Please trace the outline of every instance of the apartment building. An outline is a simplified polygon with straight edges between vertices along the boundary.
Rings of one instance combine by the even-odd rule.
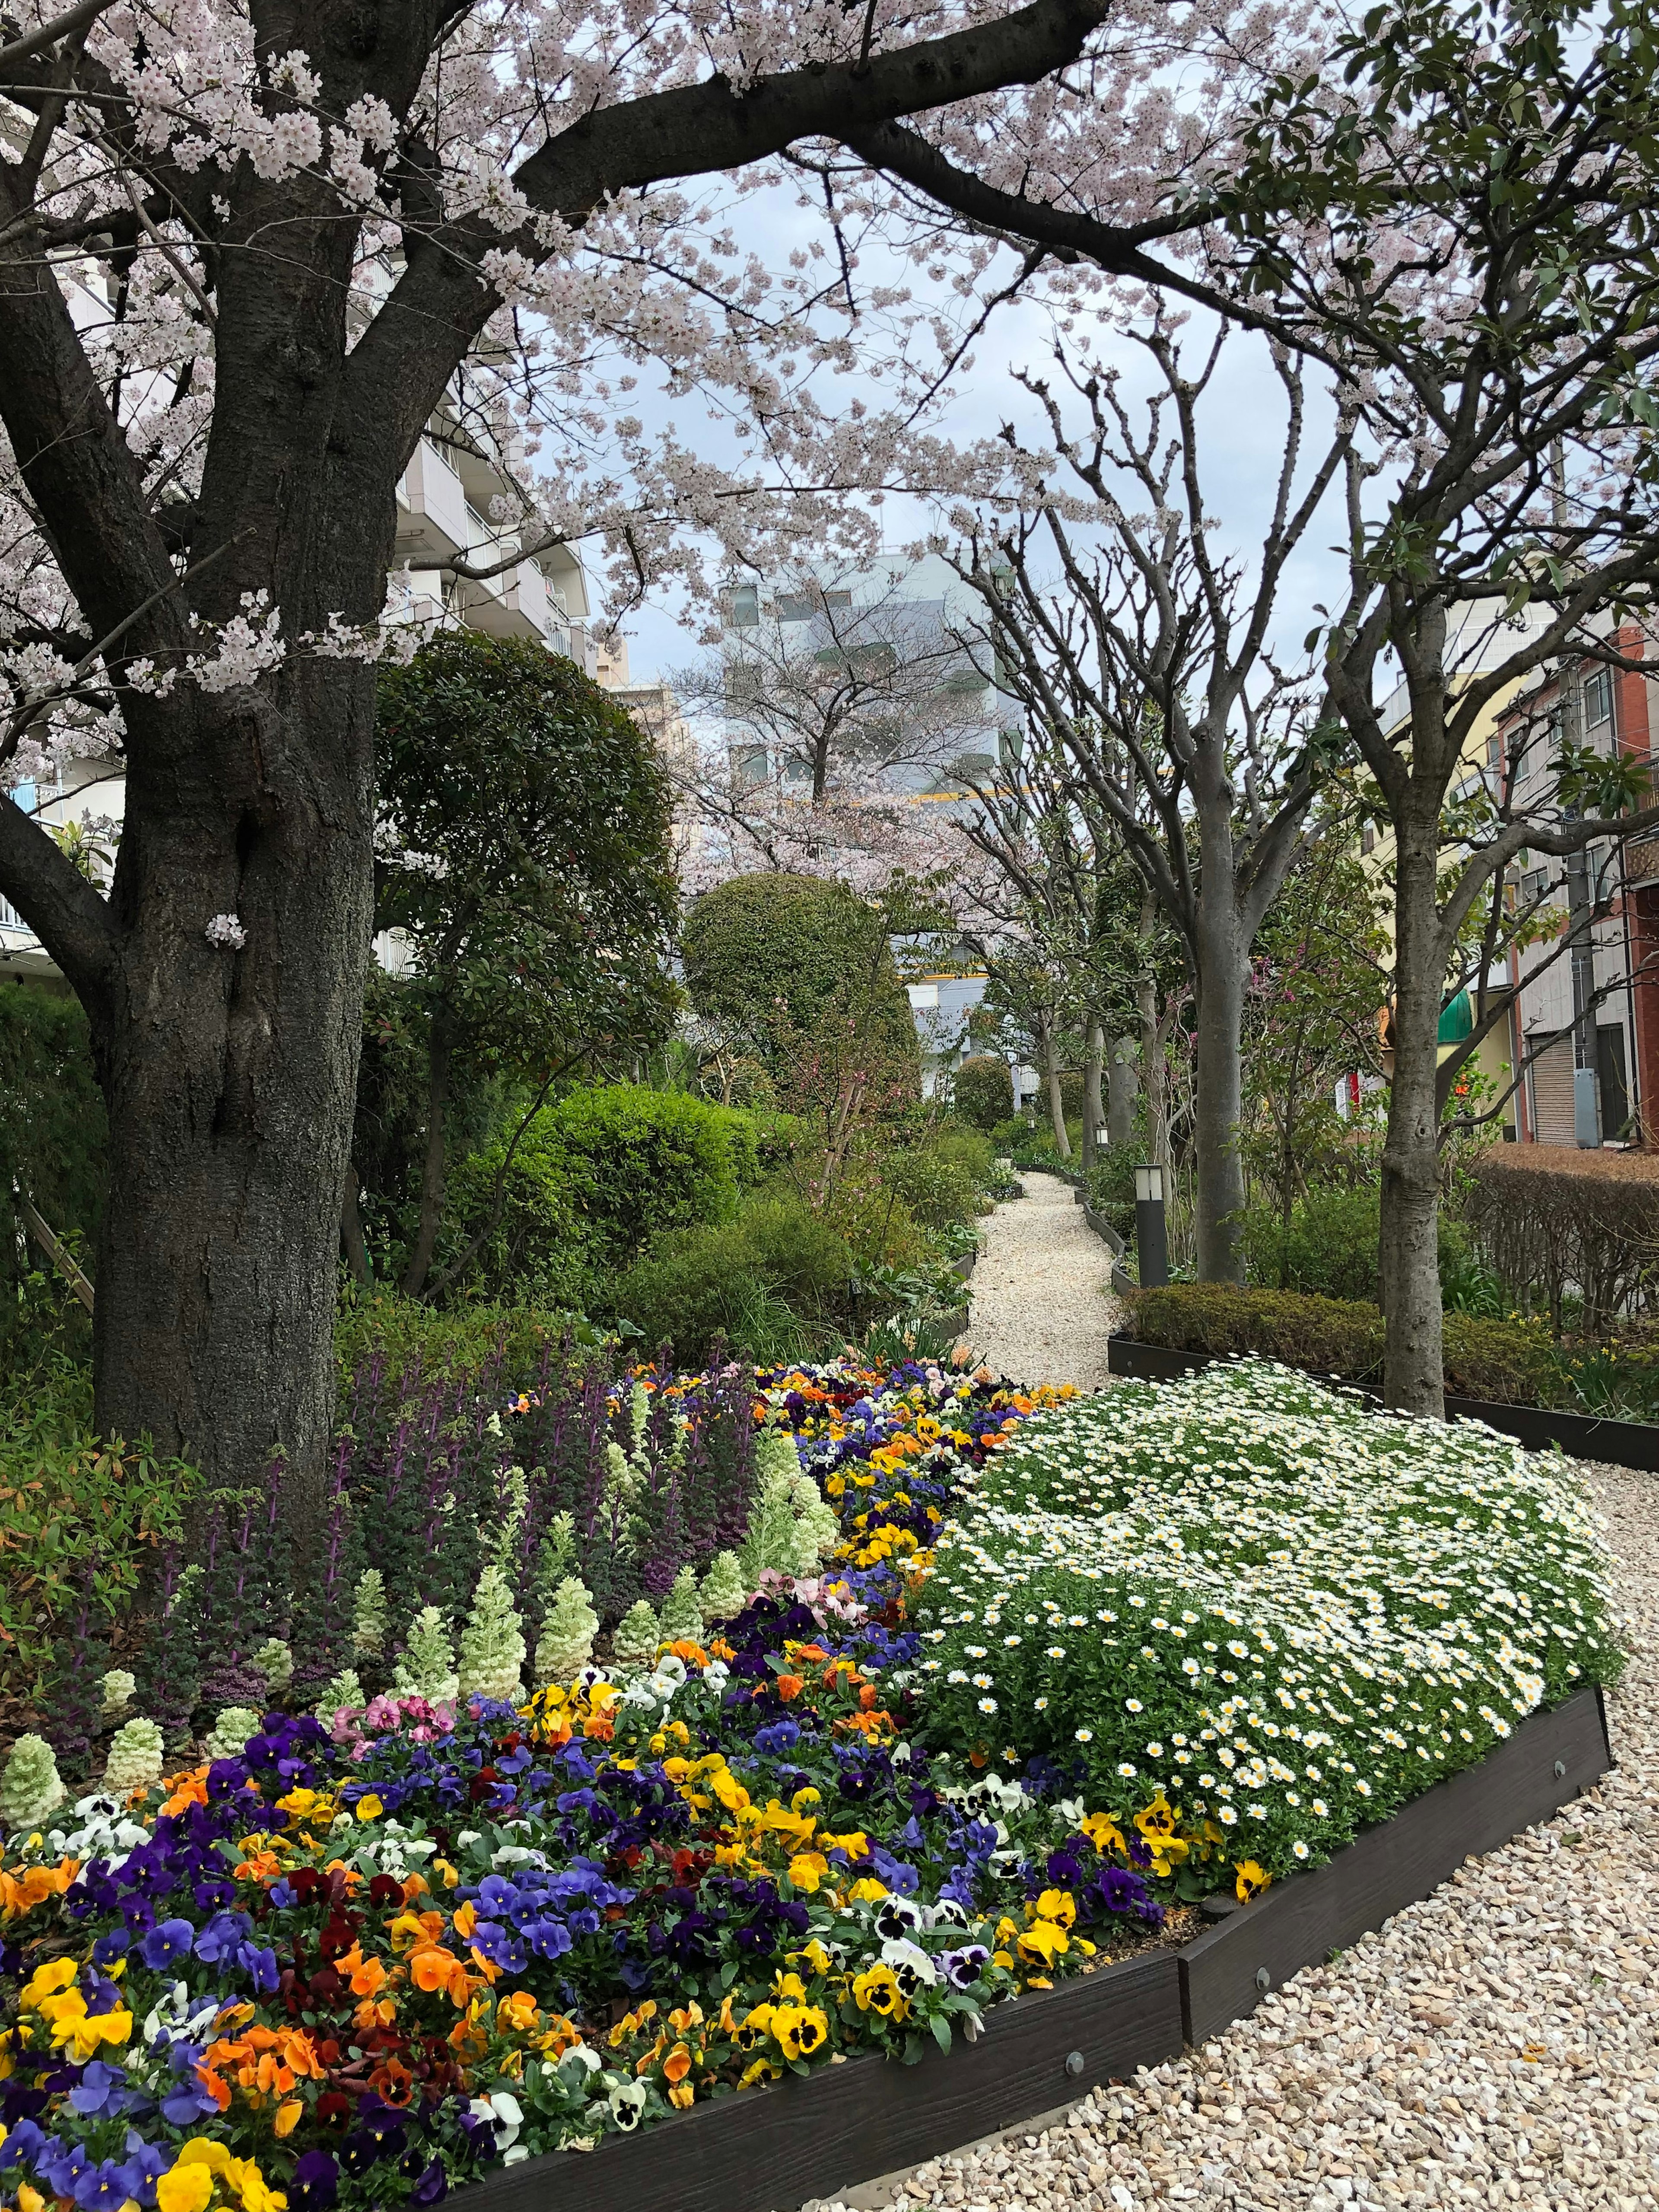
[[[1659,838],[1650,836],[1626,844],[1609,840],[1565,858],[1523,853],[1510,887],[1511,902],[1523,909],[1538,902],[1547,933],[1537,945],[1510,956],[1511,1002],[1508,1048],[1523,1078],[1516,1104],[1518,1139],[1582,1148],[1651,1144],[1659,1133]],[[1646,675],[1588,659],[1548,668],[1510,702],[1499,731],[1504,757],[1515,763],[1519,796],[1541,785],[1563,735],[1601,753],[1651,760],[1656,705]],[[1608,626],[1608,643],[1621,658],[1636,662],[1652,656],[1653,642],[1638,625]]]

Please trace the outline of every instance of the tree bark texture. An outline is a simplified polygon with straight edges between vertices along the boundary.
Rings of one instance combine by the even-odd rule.
[[[1056,1152],[1062,1159],[1072,1156],[1065,1115],[1056,1030],[1052,1018],[1045,1018],[1041,1026],[1041,1045],[1052,1131]]]
[[[1444,1413],[1443,1317],[1437,1264],[1438,1118],[1437,1102],[1437,1037],[1444,966],[1437,902],[1437,820],[1420,806],[1405,813],[1397,824],[1395,1068],[1382,1165],[1380,1278],[1386,1325],[1386,1401],[1405,1411],[1440,1416]]]
[[[1241,1041],[1245,957],[1230,874],[1213,902],[1200,896],[1198,919],[1200,986],[1197,1009],[1194,1144],[1196,1264],[1200,1280],[1238,1283],[1244,1279],[1238,1223],[1245,1200],[1240,1139],[1242,1116]]]
[[[1084,1113],[1081,1152],[1082,1164],[1085,1171],[1093,1166],[1096,1159],[1097,1139],[1103,1121],[1103,1068],[1105,1049],[1104,1029],[1097,1020],[1089,1024],[1084,1075]]]
[[[1108,1143],[1113,1147],[1132,1146],[1135,1137],[1136,1108],[1139,1085],[1136,1059],[1136,1042],[1132,1036],[1123,1036],[1112,1039],[1109,1054],[1107,1122]]]

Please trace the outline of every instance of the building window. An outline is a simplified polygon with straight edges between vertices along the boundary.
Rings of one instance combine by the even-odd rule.
[[[811,618],[813,610],[811,599],[805,595],[780,594],[777,602],[777,615],[780,622],[791,623],[805,622]]]
[[[740,629],[759,626],[758,586],[752,583],[735,586],[730,596],[730,621],[732,627]]]
[[[1375,826],[1367,822],[1361,830],[1360,846],[1362,855],[1369,855],[1374,851],[1376,842]]]
[[[1591,672],[1585,678],[1583,689],[1584,714],[1586,731],[1592,732],[1610,723],[1613,713],[1612,672],[1604,667]]]

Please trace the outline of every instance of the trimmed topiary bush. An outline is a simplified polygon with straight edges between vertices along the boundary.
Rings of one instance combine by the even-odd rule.
[[[975,1054],[964,1059],[951,1078],[954,1110],[960,1117],[990,1136],[1012,1118],[1013,1112],[1012,1073],[1006,1061],[992,1054]]]
[[[682,951],[687,987],[696,1013],[755,1055],[776,1079],[791,1077],[802,1045],[829,1016],[847,1017],[860,1025],[878,1058],[905,1075],[913,1091],[919,1086],[920,1050],[908,1000],[893,963],[883,915],[842,884],[787,872],[764,872],[732,879],[703,894],[692,906],[683,931]]]

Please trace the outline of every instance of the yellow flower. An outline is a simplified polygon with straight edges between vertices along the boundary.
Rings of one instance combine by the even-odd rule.
[[[799,1853],[790,1860],[788,1869],[790,1881],[796,1889],[810,1894],[816,1892],[829,1872],[829,1863],[821,1852]]]
[[[158,2212],[205,2212],[212,2196],[213,2175],[206,2166],[198,2164],[186,2165],[181,2160],[158,2179],[155,2185]]]
[[[1069,1893],[1055,1889],[1048,1889],[1042,1893],[1034,1908],[1028,1908],[1034,1917],[1054,1923],[1065,1929],[1070,1929],[1075,1922],[1076,1909],[1073,1899]]]
[[[811,2057],[823,2047],[828,2037],[828,2016],[818,2008],[793,2005],[777,2008],[773,2018],[772,2033],[790,2059]]]
[[[1237,1864],[1236,1893],[1241,1902],[1249,1902],[1270,1885],[1272,1877],[1255,1860],[1247,1860]]]
[[[77,1979],[78,1967],[72,1959],[60,1958],[38,1968],[21,1992],[19,1999],[20,2008],[24,2010],[40,2009],[45,1999],[65,1989]]]
[[[1029,1963],[1049,1966],[1069,1948],[1068,1938],[1063,1929],[1046,1921],[1039,1920],[1016,1937],[1016,1948],[1020,1958]]]
[[[886,1886],[873,1877],[861,1877],[851,1885],[847,1893],[850,1902],[876,1901],[888,1894]]]
[[[1134,1825],[1145,1839],[1166,1838],[1175,1836],[1176,1824],[1176,1811],[1161,1791],[1142,1812],[1134,1816]]]
[[[356,1817],[361,1822],[369,1822],[380,1817],[384,1809],[382,1802],[375,1793],[371,1792],[357,1800],[355,1808]]]
[[[195,2138],[187,2142],[180,2150],[175,2165],[186,2166],[198,2165],[205,2166],[213,2173],[228,2173],[232,2163],[231,2155],[222,2142],[206,2138]]]
[[[748,1793],[728,1770],[723,1769],[709,1777],[709,1787],[717,1800],[726,1810],[734,1814],[749,1808],[751,1802]]]
[[[896,2020],[904,2019],[908,2007],[890,1967],[884,1962],[877,1962],[853,1979],[852,1991],[859,2008]]]
[[[1103,1855],[1110,1849],[1121,1856],[1127,1856],[1126,1840],[1119,1826],[1108,1814],[1095,1812],[1085,1816],[1079,1824],[1082,1831]]]

